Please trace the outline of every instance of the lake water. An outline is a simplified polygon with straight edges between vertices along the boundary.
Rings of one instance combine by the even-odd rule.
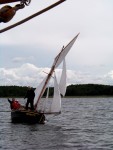
[[[0,101],[0,146],[0,150],[113,150],[113,98],[64,98],[62,101],[62,112],[60,115],[56,116],[50,116],[47,121],[45,125],[41,125],[37,124],[33,125],[21,124],[15,124],[11,123],[10,117],[10,113],[8,112],[1,112],[2,111],[10,110],[9,105],[9,104],[6,99],[1,98]],[[17,100],[21,101],[21,99]]]

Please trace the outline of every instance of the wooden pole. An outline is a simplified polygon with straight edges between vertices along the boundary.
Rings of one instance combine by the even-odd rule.
[[[22,20],[12,25],[0,30],[0,33],[2,33],[13,28],[26,22],[37,16],[41,15],[42,14],[55,7],[65,1],[67,0],[61,0],[49,6],[44,9],[43,9],[40,11]]]
[[[0,4],[3,4],[15,2],[21,1],[23,0],[0,0]]]

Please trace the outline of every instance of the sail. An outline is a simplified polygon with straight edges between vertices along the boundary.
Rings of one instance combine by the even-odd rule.
[[[54,75],[54,94],[53,101],[51,107],[51,112],[58,113],[56,112],[61,112],[61,98],[58,84],[57,82],[56,75]]]
[[[48,102],[49,92],[49,86],[47,89],[47,94],[45,100],[43,104],[42,112],[46,112],[47,102]]]
[[[63,63],[62,73],[59,85],[60,93],[64,96],[65,96],[66,88],[66,63],[64,58]]]
[[[77,36],[75,36],[71,42],[64,48],[61,50],[61,51],[56,57],[54,61],[55,67],[57,68],[64,59],[67,54],[73,45],[76,40],[79,34],[77,34]]]
[[[43,79],[43,80],[35,90],[34,92],[35,92],[34,105],[36,105],[37,100],[41,92],[46,80],[47,76]]]
[[[73,45],[77,38],[79,34],[77,34],[69,44],[61,50],[61,51],[56,57],[54,60],[54,62],[49,73],[43,83],[42,85],[41,83],[41,88],[39,90],[37,99],[35,101],[35,110],[36,110],[38,106],[41,99],[41,97],[42,97],[48,83],[51,78],[53,73],[55,70],[55,68],[59,66],[61,62],[62,62],[69,51]],[[57,95],[54,96],[57,97]],[[53,110],[53,107],[52,108]]]

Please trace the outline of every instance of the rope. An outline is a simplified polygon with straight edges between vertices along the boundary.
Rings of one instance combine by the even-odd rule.
[[[49,6],[44,9],[43,9],[40,11],[22,20],[14,24],[12,24],[12,25],[0,30],[0,33],[2,33],[13,28],[26,22],[37,16],[42,14],[47,11],[55,7],[65,1],[67,0],[61,0]]]
[[[21,4],[25,4],[27,7],[31,2],[31,0],[23,0],[19,3]]]

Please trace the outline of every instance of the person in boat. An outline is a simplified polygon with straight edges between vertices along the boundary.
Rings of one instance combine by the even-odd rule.
[[[27,98],[26,107],[27,110],[30,103],[30,109],[33,110],[34,110],[34,104],[33,106],[34,102],[35,93],[33,89],[34,88],[28,87],[28,90],[24,98],[24,99]]]
[[[3,23],[1,22],[5,23],[9,22],[15,15],[17,10],[18,11],[20,9],[22,9],[26,6],[23,4],[19,4],[15,5],[14,7],[12,7],[8,5],[3,6],[0,10],[0,23]]]
[[[20,104],[15,98],[14,99],[13,97],[11,101],[8,97],[8,103],[9,101],[11,110],[15,110],[19,109],[21,105]]]

